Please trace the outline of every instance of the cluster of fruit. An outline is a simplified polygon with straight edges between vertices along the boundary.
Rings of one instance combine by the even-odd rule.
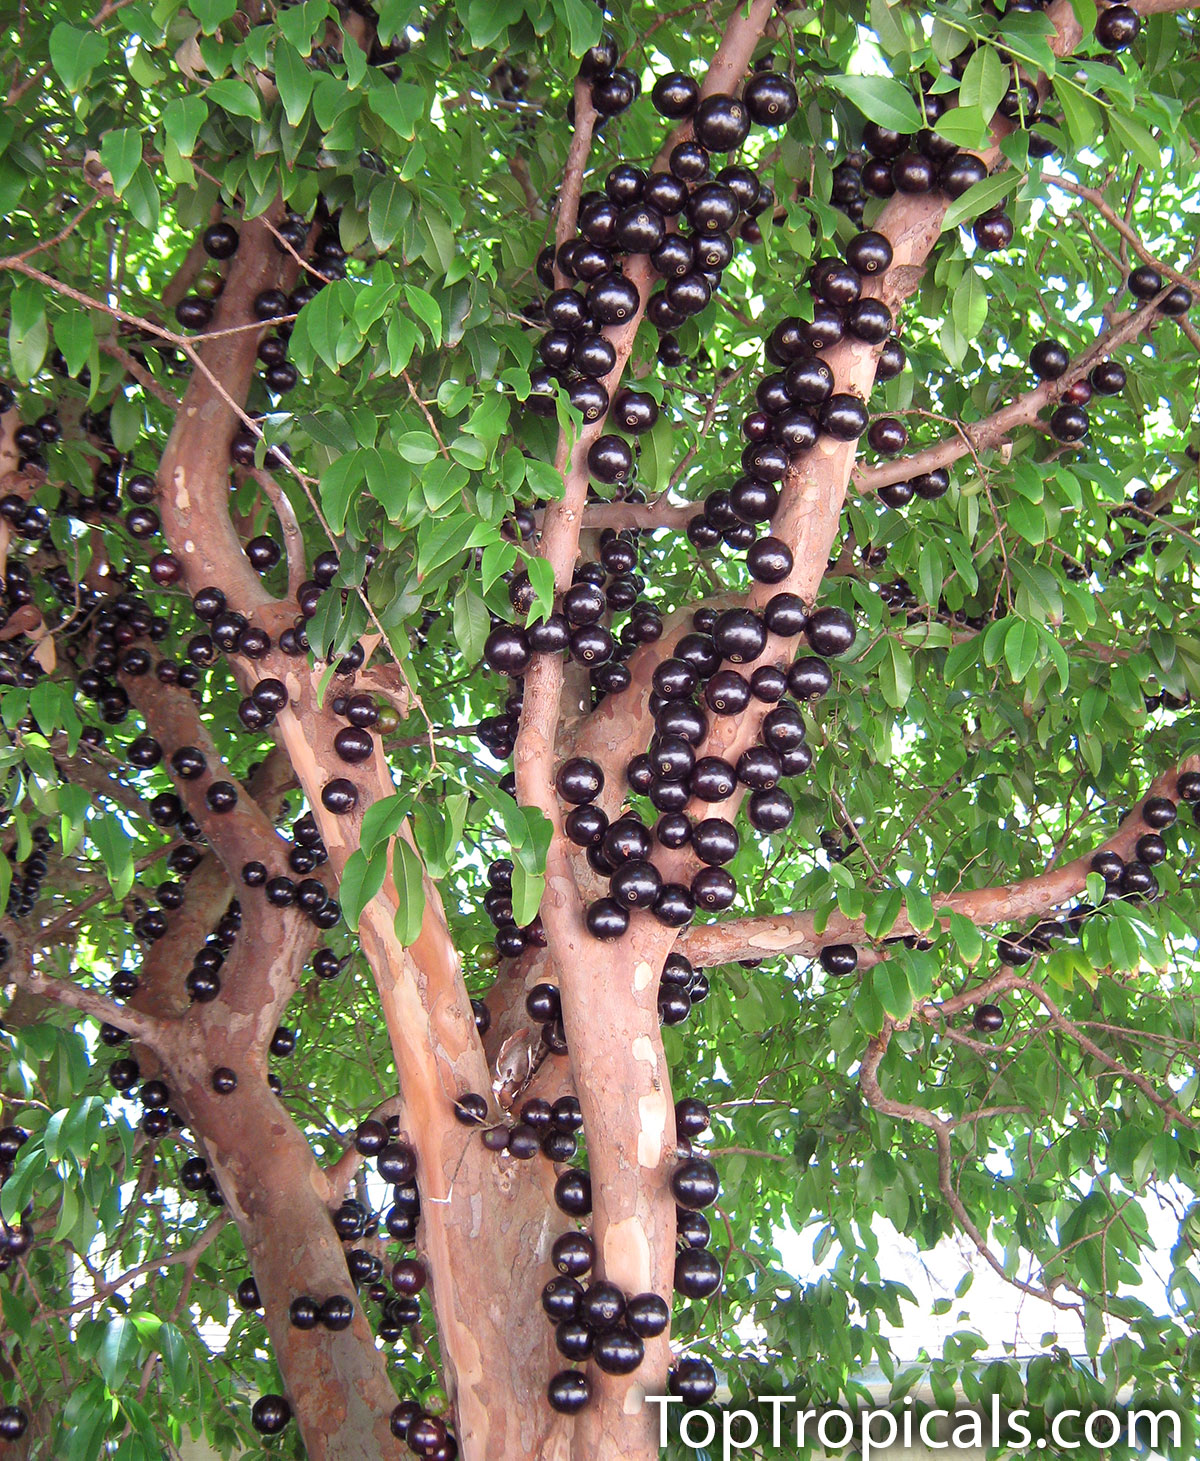
[[[28,1251],[34,1240],[34,1230],[32,1225],[33,1207],[30,1202],[14,1222],[0,1220],[0,1274],[4,1273],[19,1258]],[[11,1175],[19,1153],[29,1138],[29,1133],[20,1126],[8,1125],[0,1129],[0,1188]],[[0,1409],[0,1439],[16,1439],[20,1432],[10,1436],[4,1432],[4,1423],[8,1412]]]
[[[555,1240],[550,1257],[557,1274],[542,1289],[542,1308],[555,1327],[555,1344],[563,1358],[576,1362],[591,1360],[604,1373],[621,1375],[633,1373],[644,1360],[644,1341],[664,1333],[671,1314],[665,1301],[655,1293],[627,1295],[616,1285],[601,1278],[583,1285],[595,1262],[593,1237],[585,1230],[571,1229]],[[681,1158],[670,1177],[677,1205],[678,1242],[674,1283],[676,1292],[685,1299],[709,1298],[719,1289],[723,1275],[719,1261],[707,1250],[712,1231],[701,1209],[714,1203],[720,1187],[715,1169],[691,1144],[709,1127],[709,1110],[699,1101],[687,1097],[675,1105]],[[697,1404],[712,1398],[717,1382],[711,1364],[696,1355],[680,1359],[671,1369],[668,1382],[671,1392]],[[591,1398],[591,1384],[585,1372],[569,1368],[554,1374],[546,1390],[551,1407],[562,1413],[577,1413]],[[556,1182],[555,1194],[560,1210],[581,1219],[591,1211],[590,1181],[584,1172],[568,1169]]]

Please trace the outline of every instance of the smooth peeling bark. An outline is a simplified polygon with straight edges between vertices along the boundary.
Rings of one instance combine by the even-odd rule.
[[[398,900],[390,878],[360,916],[359,938],[374,976],[392,1045],[404,1111],[407,1138],[417,1155],[422,1207],[418,1238],[427,1263],[447,1389],[455,1409],[460,1454],[468,1461],[568,1461],[572,1423],[551,1411],[545,1400],[545,1382],[563,1363],[553,1345],[553,1328],[541,1315],[540,1291],[553,1271],[548,1261],[550,1245],[566,1224],[552,1202],[553,1175],[543,1161],[520,1163],[485,1149],[478,1128],[462,1126],[453,1115],[453,1102],[468,1091],[491,1097],[491,1080],[457,954],[447,931],[436,887],[426,879],[424,921],[413,946],[402,947],[393,928]],[[393,785],[378,743],[374,760],[350,769],[332,751],[335,718],[315,706],[316,675],[295,661],[285,675],[294,704],[278,718],[279,732],[317,820],[338,876],[357,844],[361,813],[372,801],[392,794]],[[330,778],[350,772],[360,790],[359,809],[351,816],[335,817],[322,806],[321,789]]]
[[[361,1303],[356,1300],[353,1326],[338,1334],[319,1327],[305,1332],[291,1326],[288,1311],[293,1298],[306,1294],[320,1301],[335,1294],[355,1298],[342,1247],[325,1204],[323,1179],[306,1140],[265,1084],[265,1070],[242,1074],[236,1092],[221,1097],[210,1090],[207,1053],[194,1041],[185,1044],[171,1074],[242,1237],[259,1292],[272,1347],[309,1461],[399,1461],[412,1453],[390,1433],[389,1417],[397,1399],[389,1378],[385,1353],[377,1347]]]

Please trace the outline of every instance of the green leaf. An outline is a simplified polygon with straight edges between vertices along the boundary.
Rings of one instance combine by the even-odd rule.
[[[872,76],[851,76],[829,77],[829,84],[852,102],[868,120],[903,133],[916,133],[923,124],[921,115],[907,88],[891,78]]]
[[[441,310],[435,299],[425,290],[414,284],[406,284],[404,290],[405,296],[411,308],[429,331],[435,345],[442,345],[442,315]]]
[[[962,958],[969,964],[975,964],[983,956],[983,939],[976,925],[962,914],[952,911],[949,916],[950,934]]]
[[[357,931],[362,911],[381,889],[387,872],[387,859],[385,851],[370,859],[360,846],[352,853],[345,866],[338,890],[338,897],[346,923],[352,931]],[[376,802],[369,810],[380,804]]]
[[[162,123],[164,130],[182,157],[191,157],[197,137],[207,118],[207,107],[202,97],[195,95],[172,99],[163,110]]]
[[[28,279],[19,279],[14,286],[11,297],[8,348],[14,371],[22,383],[29,383],[40,369],[49,344],[49,336],[43,292],[40,286]]]
[[[452,626],[455,639],[467,662],[475,665],[481,660],[485,642],[490,631],[490,620],[486,603],[466,584],[454,598]]]
[[[870,0],[869,13],[871,27],[875,31],[882,49],[887,56],[896,56],[908,53],[911,47],[901,19],[905,13],[902,4],[891,5],[885,0]]]
[[[53,333],[55,344],[65,358],[69,375],[77,375],[90,358],[95,342],[95,331],[91,312],[80,307],[73,307],[69,313],[54,320]]]
[[[100,152],[101,162],[111,175],[115,192],[119,198],[124,192],[136,170],[142,162],[142,133],[134,128],[124,128],[108,132],[101,141]]]
[[[1010,71],[1001,60],[994,47],[985,45],[977,48],[967,64],[960,83],[957,107],[940,120],[945,121],[961,108],[978,109],[985,123],[990,122],[1010,83]]]
[[[977,338],[986,320],[988,309],[988,290],[983,278],[973,269],[968,269],[954,291],[952,309],[956,325],[968,341]]]
[[[157,1345],[171,1389],[176,1396],[186,1398],[191,1390],[191,1358],[182,1332],[172,1323],[164,1323],[158,1333]]]
[[[47,1168],[47,1155],[41,1143],[32,1140],[24,1146],[20,1152],[11,1174],[0,1189],[0,1214],[6,1223],[12,1223],[31,1200],[36,1182]]]
[[[220,25],[235,14],[237,9],[237,0],[188,0],[188,7],[200,23],[204,34],[210,35],[216,32]]]
[[[539,908],[545,885],[544,874],[530,872],[522,860],[516,859],[513,866],[512,883],[512,896],[513,916],[517,926],[524,926],[530,923],[536,915]]]
[[[70,93],[78,93],[85,89],[93,70],[107,58],[108,48],[107,39],[96,29],[85,30],[60,22],[54,26],[49,38],[49,51],[52,68]]]
[[[952,109],[941,117],[936,124],[935,131],[947,140],[964,149],[985,149],[989,144],[989,126],[983,111],[978,107],[960,105]]]
[[[406,946],[413,944],[420,935],[425,907],[425,897],[423,883],[423,869],[416,853],[403,837],[397,837],[393,845],[393,875],[398,898],[398,906],[395,918],[395,930],[400,942]]]
[[[161,202],[157,186],[149,169],[144,163],[136,169],[126,192],[126,201],[133,216],[145,228],[151,230],[157,228],[160,214]]]
[[[1018,621],[1010,626],[1004,642],[1004,656],[1014,682],[1018,683],[1024,680],[1039,659],[1040,641],[1036,626],[1026,621]]]
[[[906,975],[898,961],[885,960],[872,970],[874,992],[884,1010],[894,1021],[903,1022],[912,1014],[913,999]]]
[[[895,640],[889,639],[887,643],[887,654],[878,668],[880,689],[887,704],[898,710],[905,707],[913,687],[914,677],[912,659]]]
[[[903,895],[900,889],[892,888],[876,896],[866,913],[864,921],[864,930],[868,938],[876,939],[886,936],[894,925],[903,903]]]
[[[412,202],[409,190],[398,178],[381,179],[372,189],[368,209],[368,221],[371,240],[378,251],[385,252],[394,243],[411,211]],[[440,311],[437,321],[440,328]]]
[[[1009,170],[981,180],[960,197],[949,204],[942,222],[942,231],[945,232],[965,222],[971,221],[987,210],[997,205],[1009,195],[1022,179],[1014,172]]]
[[[1066,130],[1071,140],[1077,148],[1089,147],[1101,134],[1103,126],[1103,114],[1098,104],[1079,89],[1078,84],[1065,77],[1060,77],[1054,81],[1054,94],[1062,108]]]
[[[396,792],[373,803],[364,814],[359,833],[359,847],[369,859],[378,847],[398,832],[412,805],[412,795]]]
[[[1108,123],[1125,150],[1144,167],[1157,171],[1161,166],[1161,147],[1147,128],[1132,118],[1123,115],[1113,107],[1108,114]]]
[[[286,41],[280,40],[274,47],[273,60],[276,83],[289,125],[297,128],[303,119],[311,99],[316,79],[297,49]]]
[[[570,54],[578,58],[599,42],[603,27],[603,15],[590,0],[552,0],[553,7],[557,15],[566,21],[569,33]]]
[[[239,79],[225,78],[209,85],[205,94],[208,102],[229,114],[256,121],[261,119],[261,105],[259,94],[246,82]]]
[[[340,533],[345,528],[346,516],[354,491],[362,485],[365,480],[366,467],[365,454],[361,449],[356,449],[334,460],[321,476],[319,490],[323,509],[333,531]]]
[[[277,7],[275,13],[275,23],[288,42],[303,56],[308,56],[311,52],[313,42],[319,31],[323,32],[325,20],[334,16],[335,12],[327,0],[306,0],[303,4]]]
[[[136,1327],[130,1318],[124,1315],[118,1315],[107,1322],[103,1339],[96,1357],[96,1362],[110,1391],[117,1391],[126,1377],[140,1350],[140,1341]]]
[[[411,141],[416,137],[418,126],[424,118],[427,110],[427,100],[424,88],[402,82],[388,83],[382,82],[368,93],[367,103],[372,112],[403,140]]]
[[[88,836],[100,854],[116,899],[123,899],[132,887],[134,872],[132,860],[132,839],[119,819],[113,816],[93,815],[88,824]]]
[[[908,920],[912,927],[919,932],[925,932],[934,926],[935,916],[932,901],[928,894],[917,888],[910,886],[904,890],[904,901]]]

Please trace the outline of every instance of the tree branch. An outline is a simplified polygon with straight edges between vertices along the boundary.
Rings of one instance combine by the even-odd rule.
[[[1040,874],[1007,884],[937,895],[932,899],[940,921],[948,925],[950,912],[956,912],[983,926],[1040,916],[1084,891],[1092,857],[1100,850],[1112,850],[1127,860],[1133,856],[1134,843],[1148,829],[1140,814],[1144,797],[1123,821],[1118,831],[1098,848]],[[815,957],[826,944],[864,942],[863,920],[851,920],[834,912],[820,935],[816,934],[814,916],[808,912],[741,918],[684,931],[677,947],[699,966],[787,954]],[[1200,755],[1185,758],[1177,768],[1156,778],[1145,795],[1177,798],[1175,783],[1182,772],[1200,770]],[[894,938],[915,932],[905,914],[900,914],[888,934]]]
[[[1038,420],[1039,413],[1059,400],[1073,383],[1085,377],[1095,364],[1110,357],[1116,349],[1165,320],[1153,300],[1125,313],[1074,360],[1062,378],[1042,382],[978,423],[955,423],[956,435],[904,456],[869,467],[860,467],[851,476],[855,490],[864,494],[952,464],[968,455],[974,456],[1004,443],[1019,427],[1031,426],[1047,429]]]

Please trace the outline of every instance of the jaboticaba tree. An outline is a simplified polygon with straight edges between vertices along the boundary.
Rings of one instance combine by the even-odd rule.
[[[1196,370],[1197,35],[1187,4],[881,4],[824,12],[763,0],[686,9],[562,0],[142,6],[118,1],[87,15],[56,5],[10,17],[5,29],[0,358],[0,963],[6,983],[0,1153],[0,1458],[155,1461],[197,1436],[221,1454],[496,1461],[647,1461],[658,1453],[661,1396],[703,1408],[719,1389],[828,1407],[876,1363],[901,1404],[917,1379],[1025,1411],[1035,1443],[1123,1394],[1189,1418],[1197,1368],[1196,812],[1200,799]],[[963,1333],[921,1370],[905,1367],[903,1288],[880,1247],[881,1221],[922,1251],[951,1235],[1041,1317],[1046,1352],[982,1369],[969,1295],[970,1273],[949,1275]],[[1182,1458],[1193,1449],[1184,1423],[1134,1442]]]

